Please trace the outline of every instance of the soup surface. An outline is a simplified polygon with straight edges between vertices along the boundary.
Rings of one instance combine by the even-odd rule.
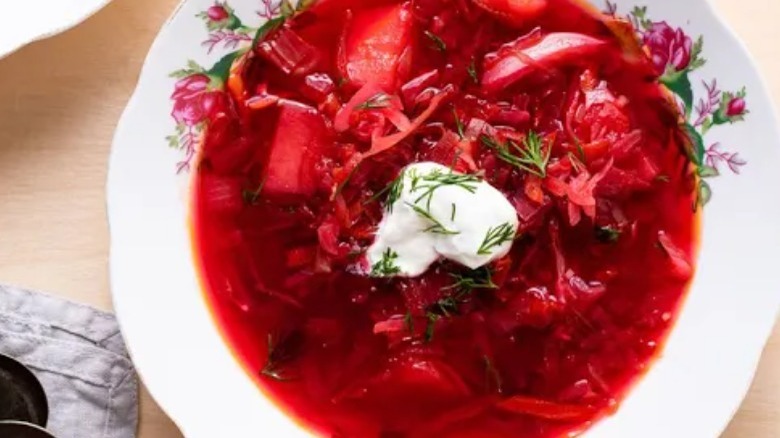
[[[637,45],[630,25],[573,0],[416,0],[408,1],[322,0],[265,26],[251,48],[235,60],[224,90],[211,95],[209,129],[198,160],[194,208],[196,241],[209,301],[232,348],[266,394],[317,435],[337,437],[555,437],[581,431],[612,411],[657,354],[673,322],[692,275],[696,228],[694,181],[679,130],[677,108],[657,82],[658,72]],[[513,208],[518,220],[502,238],[508,253],[474,270],[443,256],[418,276],[404,275],[390,256],[372,264],[367,255],[392,207],[394,185],[414,163],[439,163],[451,174],[494,187]],[[482,204],[453,205],[451,220]],[[409,233],[437,232],[436,219],[429,226]],[[456,235],[462,231],[454,225],[438,233]]]

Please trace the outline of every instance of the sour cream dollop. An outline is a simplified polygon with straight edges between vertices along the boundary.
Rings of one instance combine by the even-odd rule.
[[[379,226],[374,242],[366,254],[373,276],[388,277],[393,276],[414,277],[424,274],[431,265],[442,258],[450,260],[472,269],[477,269],[507,255],[513,245],[519,224],[517,214],[512,205],[501,192],[477,176],[458,173],[445,166],[430,162],[410,164],[389,188],[384,216]]]

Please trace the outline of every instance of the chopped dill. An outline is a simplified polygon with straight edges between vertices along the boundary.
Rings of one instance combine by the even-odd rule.
[[[377,109],[386,108],[390,106],[390,96],[383,92],[381,92],[376,94],[364,102],[356,106],[355,105],[355,110],[361,111],[362,110]]]
[[[423,218],[432,223],[429,227],[422,231],[436,234],[449,235],[455,235],[460,234],[460,232],[447,229],[439,220],[435,218],[431,212],[415,204],[409,203],[407,201],[406,205],[412,209],[416,213]]]
[[[501,144],[494,139],[484,135],[479,139],[485,146],[494,151],[499,159],[511,165],[542,178],[546,178],[547,167],[551,157],[551,148],[545,148],[543,140],[539,135],[531,131],[523,142],[522,147],[512,140],[507,141],[505,144]]]
[[[445,42],[441,38],[435,34],[427,30],[423,32],[432,42],[435,49],[441,52],[447,52],[447,46]]]
[[[483,242],[478,250],[478,255],[491,255],[494,249],[502,245],[507,242],[513,241],[516,233],[516,231],[512,225],[508,222],[498,226],[489,228],[483,241]]]
[[[399,256],[395,251],[388,247],[387,250],[382,254],[382,258],[372,266],[371,276],[378,277],[386,277],[398,274],[400,273],[400,268],[395,263]]]

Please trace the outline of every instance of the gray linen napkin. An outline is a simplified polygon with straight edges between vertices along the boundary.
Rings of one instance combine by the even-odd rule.
[[[0,353],[13,357],[32,369],[43,385],[48,397],[50,413],[47,427],[57,438],[135,438],[137,422],[137,382],[132,364],[127,354],[114,315],[52,297],[16,288],[0,285]]]

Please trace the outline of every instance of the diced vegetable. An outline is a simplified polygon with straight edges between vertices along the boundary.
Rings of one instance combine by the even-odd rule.
[[[301,90],[302,94],[316,103],[320,103],[326,100],[326,98],[336,89],[335,84],[329,75],[321,73],[313,73],[305,77],[303,86]]]
[[[399,72],[402,56],[410,42],[413,21],[409,3],[402,3],[374,8],[357,13],[349,25],[348,31],[344,42],[343,55],[345,61],[344,70],[345,75],[351,83],[357,86],[362,86],[370,82],[374,82],[381,87],[394,87]]]
[[[330,136],[324,119],[315,109],[293,101],[283,100],[279,102],[279,114],[276,131],[271,143],[266,174],[266,181],[262,192],[271,195],[310,195],[315,192],[318,184],[314,171],[314,165],[327,146]]]
[[[293,30],[287,27],[282,27],[268,38],[260,43],[256,49],[257,53],[281,70],[285,74],[300,76],[307,74],[313,71],[321,61],[321,56],[318,50],[313,46],[304,40]]]

